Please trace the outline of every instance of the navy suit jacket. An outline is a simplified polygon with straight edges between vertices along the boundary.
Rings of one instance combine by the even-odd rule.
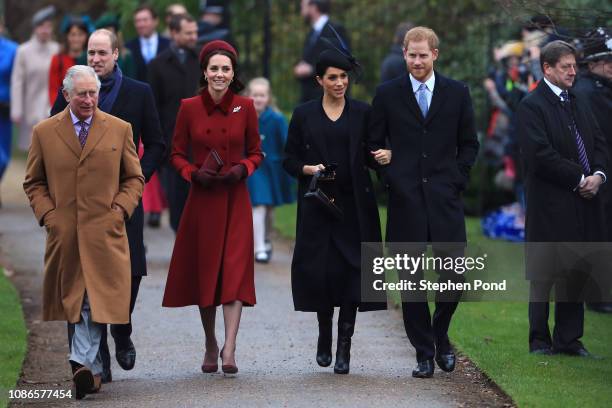
[[[124,44],[131,51],[134,58],[135,63],[136,67],[136,79],[140,81],[147,82],[148,80],[147,65],[142,54],[140,44],[139,37],[137,37]],[[155,56],[159,55],[163,51],[168,48],[170,44],[170,40],[162,35],[158,35],[158,47],[156,51]]]
[[[471,168],[475,161],[479,147],[475,126],[473,107],[468,87],[462,83],[443,76],[435,71],[435,82],[432,99],[428,112],[424,119],[416,100],[408,74],[384,83],[378,87],[373,102],[369,125],[369,149],[391,148],[392,152],[391,163],[381,168],[382,176],[389,192],[387,230],[387,242],[462,242],[466,240],[464,213],[461,195],[467,184]]]

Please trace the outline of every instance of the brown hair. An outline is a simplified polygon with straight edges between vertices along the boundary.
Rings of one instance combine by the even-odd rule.
[[[200,66],[202,73],[199,83],[201,90],[207,87],[208,83],[204,74],[203,73],[206,69],[212,56],[217,55],[222,55],[228,57],[232,63],[232,67],[234,71],[234,77],[232,81],[229,86],[229,88],[233,93],[237,94],[242,91],[245,87],[243,83],[238,79],[239,75],[237,63],[235,56],[231,53],[227,51],[223,50],[215,50],[206,55],[203,59]]]
[[[113,32],[107,29],[102,28],[94,31],[89,37],[90,38],[94,36],[95,35],[102,34],[106,35],[109,39],[111,44],[111,51],[115,51],[114,50],[119,48],[119,43],[117,35]]]
[[[540,65],[542,70],[544,70],[544,63],[546,63],[552,67],[556,65],[563,56],[570,55],[577,56],[577,50],[573,46],[566,42],[560,40],[556,40],[549,43],[542,48],[540,54]]]
[[[408,30],[404,38],[403,44],[404,48],[407,48],[410,41],[418,42],[426,40],[431,50],[439,48],[439,41],[438,37],[435,32],[431,29],[427,27],[422,26],[418,26]]]

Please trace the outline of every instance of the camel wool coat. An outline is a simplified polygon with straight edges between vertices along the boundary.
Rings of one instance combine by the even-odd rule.
[[[43,300],[43,320],[66,320],[72,323],[78,322],[85,292],[87,292],[94,322],[122,324],[129,322],[129,311],[131,276],[129,251],[124,219],[121,213],[111,209],[112,204],[120,206],[130,216],[138,204],[144,185],[144,179],[134,144],[130,124],[96,108],[84,149],[80,147],[68,106],[64,111],[39,123],[34,127],[31,146],[28,155],[24,188],[39,224],[45,226],[47,233],[44,267]]]

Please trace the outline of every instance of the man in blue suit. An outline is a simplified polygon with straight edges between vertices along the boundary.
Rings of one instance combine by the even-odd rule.
[[[158,16],[155,10],[149,5],[142,5],[135,10],[133,15],[134,23],[138,36],[125,44],[127,48],[131,51],[135,61],[136,67],[136,75],[135,79],[145,82],[148,80],[147,65],[160,53],[170,46],[170,40],[167,38],[158,34],[157,30],[158,20]]]
[[[433,243],[434,255],[462,257],[466,239],[464,213],[461,195],[468,182],[470,170],[476,158],[479,146],[476,133],[471,98],[466,85],[443,76],[432,68],[438,54],[438,38],[433,30],[425,27],[415,27],[407,32],[404,39],[403,52],[409,74],[381,84],[377,89],[370,118],[369,147],[375,159],[381,167],[381,173],[389,193],[386,242],[392,247],[393,243],[404,242],[416,243],[414,256],[425,250],[427,243]],[[436,292],[436,307],[432,320],[425,293],[407,301],[406,292],[402,304],[405,328],[408,338],[416,350],[418,366],[412,373],[413,377],[422,378],[432,377],[434,370],[433,358],[443,371],[453,371],[455,364],[455,356],[447,334],[452,316],[462,292],[455,292],[446,297]],[[441,280],[461,281],[462,276],[452,271],[438,271]],[[435,243],[455,243],[450,250]],[[422,279],[423,271],[415,273],[417,281]]]
[[[88,44],[88,65],[94,69],[102,84],[99,97],[98,107],[103,111],[131,123],[135,146],[139,146],[141,139],[144,146],[144,153],[140,161],[144,177],[147,182],[161,164],[165,155],[165,145],[152,91],[149,85],[123,76],[117,64],[119,54],[117,37],[110,30],[100,29],[91,34]],[[146,275],[146,263],[143,237],[144,217],[141,201],[126,225],[130,251],[132,282],[130,313],[133,311],[142,276]],[[132,330],[131,322],[124,325],[111,325],[111,333],[115,341],[117,361],[123,369],[129,370],[134,367],[136,355],[135,348],[130,338]],[[100,352],[103,364],[102,382],[111,382],[110,360],[105,327],[100,348]],[[61,90],[51,111],[52,115],[60,112],[68,105]]]

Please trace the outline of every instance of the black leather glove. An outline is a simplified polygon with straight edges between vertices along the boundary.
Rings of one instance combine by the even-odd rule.
[[[207,169],[200,169],[192,172],[191,175],[192,182],[194,182],[201,186],[201,187],[206,188],[210,186],[220,178],[214,171]]]
[[[230,185],[238,183],[241,180],[246,177],[247,173],[246,165],[241,164],[233,165],[228,172],[220,176],[222,182]]]

